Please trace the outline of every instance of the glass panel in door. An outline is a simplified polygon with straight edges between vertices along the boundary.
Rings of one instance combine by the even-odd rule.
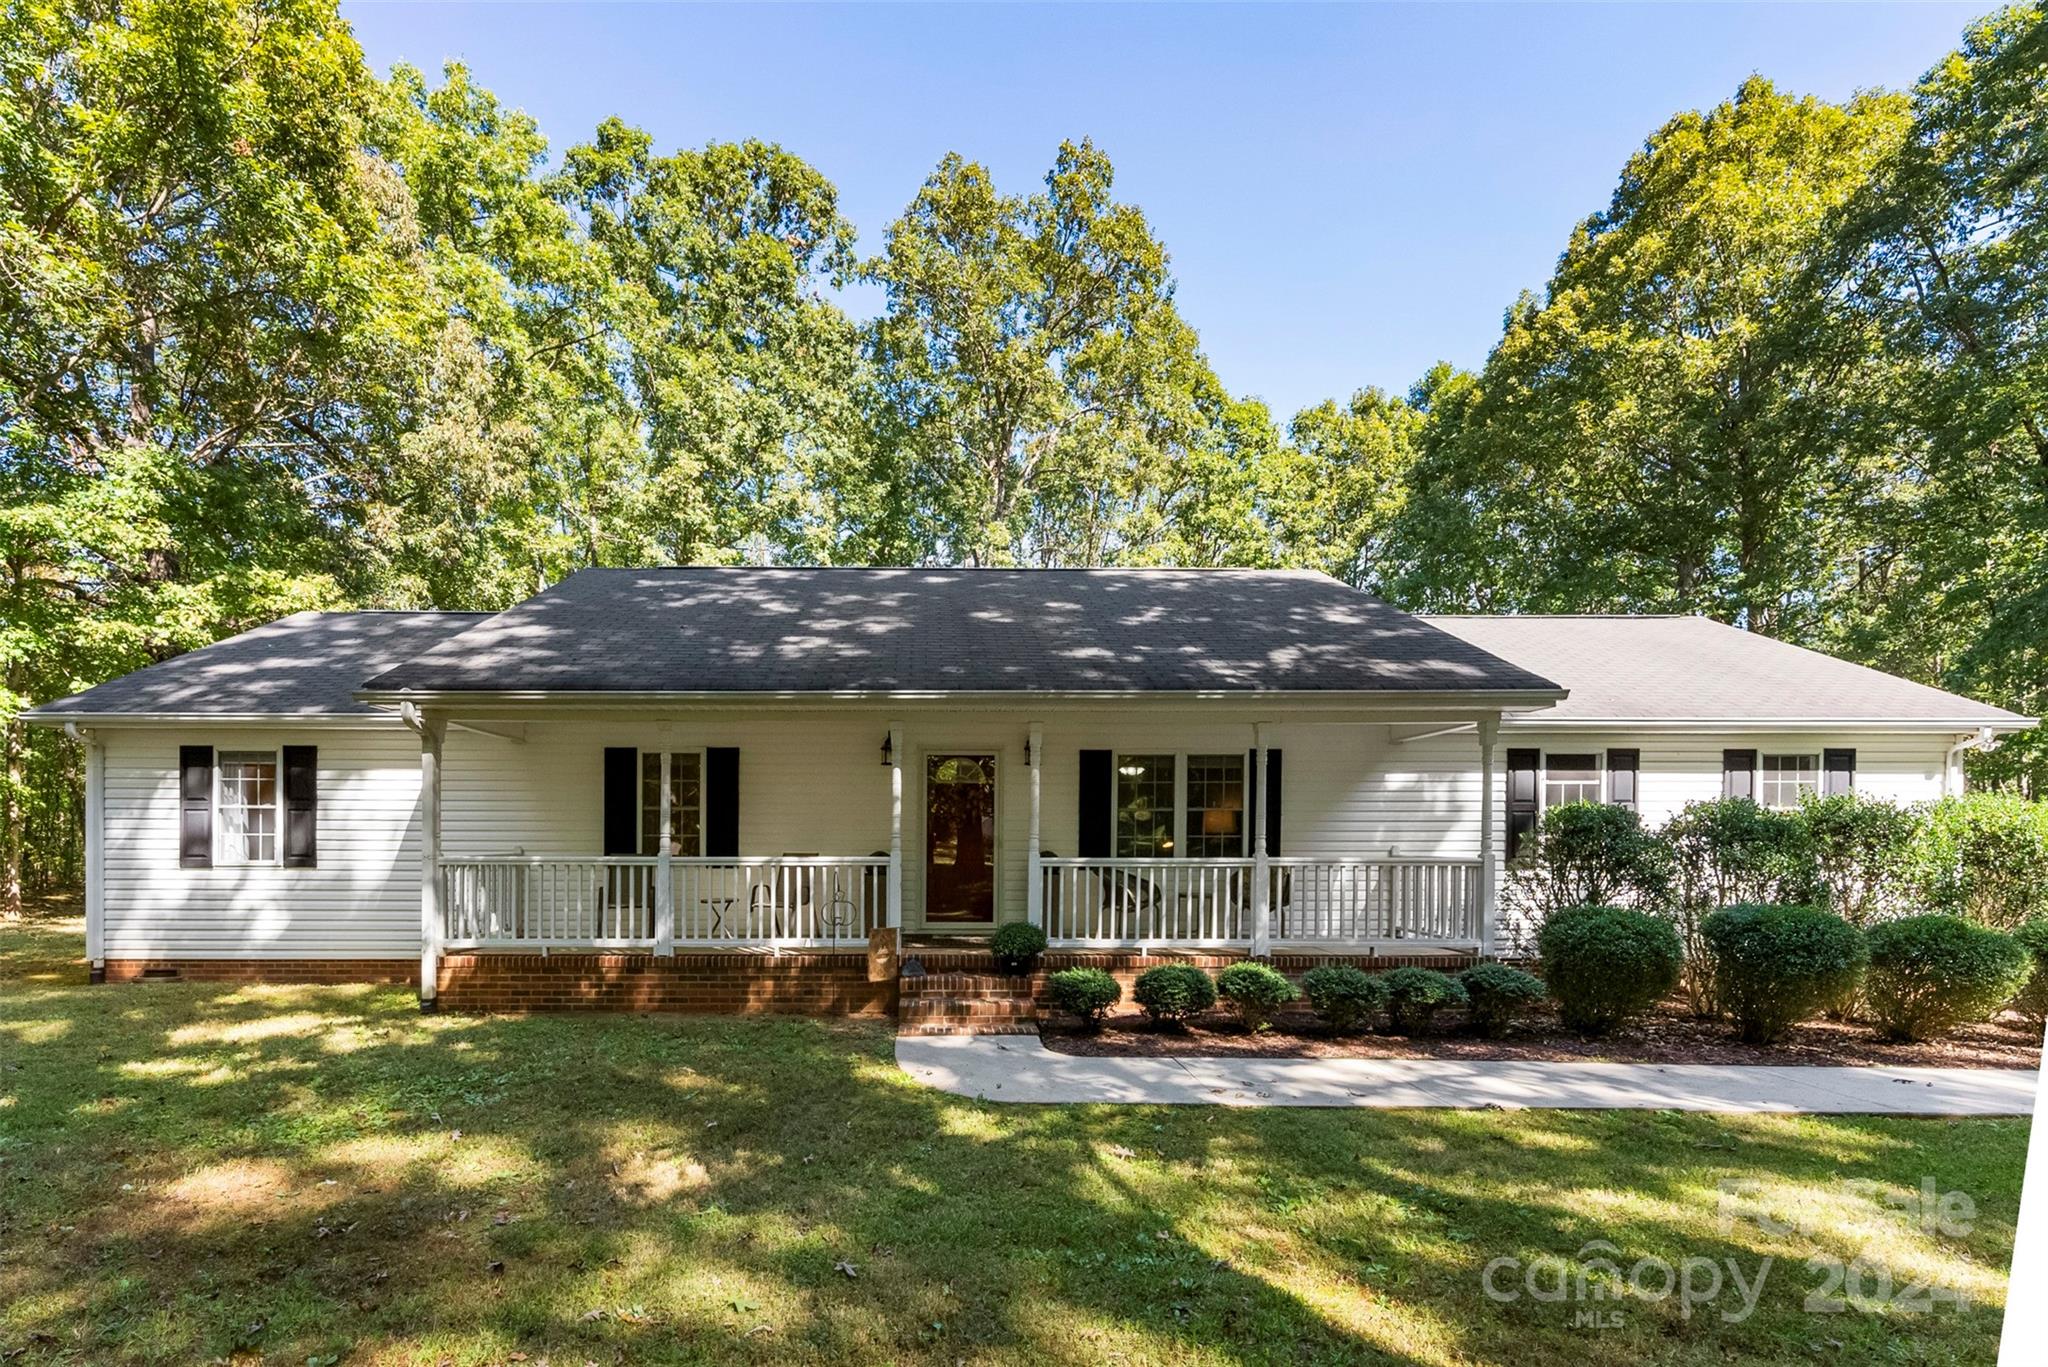
[[[927,758],[926,852],[924,890],[924,920],[929,925],[986,925],[994,922],[996,859],[995,822],[995,759],[988,755],[932,755]]]

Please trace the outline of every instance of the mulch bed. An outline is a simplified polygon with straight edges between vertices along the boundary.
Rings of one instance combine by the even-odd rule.
[[[1637,1062],[1692,1064],[1907,1066],[2039,1069],[2042,1034],[2011,1013],[1922,1044],[1886,1044],[1867,1026],[1818,1020],[1793,1028],[1777,1045],[1744,1045],[1725,1022],[1696,1020],[1674,1001],[1604,1039],[1586,1040],[1565,1029],[1550,1010],[1534,1014],[1506,1039],[1490,1040],[1468,1033],[1460,1015],[1443,1012],[1428,1036],[1405,1038],[1381,1034],[1335,1035],[1306,1013],[1284,1014],[1268,1032],[1253,1035],[1219,1010],[1197,1019],[1184,1030],[1153,1027],[1141,1013],[1126,1010],[1111,1016],[1097,1033],[1080,1032],[1071,1022],[1050,1021],[1041,1029],[1044,1045],[1055,1052],[1089,1056],[1219,1056]]]

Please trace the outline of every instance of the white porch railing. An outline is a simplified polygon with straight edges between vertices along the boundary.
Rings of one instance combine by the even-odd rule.
[[[660,948],[659,860],[652,857],[496,857],[445,859],[445,948]],[[681,949],[747,946],[803,947],[860,944],[886,919],[887,857],[783,856],[728,858],[675,858],[670,861],[670,944]]]
[[[1361,946],[1400,941],[1477,946],[1480,941],[1480,866],[1477,860],[1432,859],[1364,860],[1273,857],[1268,860],[1270,926],[1276,948]],[[1252,941],[1254,860],[1078,859],[1042,858],[1045,928],[1052,943],[1071,946],[1244,946]]]

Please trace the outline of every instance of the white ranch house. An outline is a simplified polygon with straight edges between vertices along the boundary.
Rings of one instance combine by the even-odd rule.
[[[1653,824],[1691,799],[1735,793],[1786,806],[1808,791],[1854,790],[1914,802],[1959,789],[1961,751],[2034,723],[1999,709],[1693,617],[1417,617],[1306,571],[588,570],[502,613],[304,613],[35,709],[33,721],[69,727],[87,744],[88,951],[103,975],[416,976],[426,1001],[497,954],[567,973],[741,962],[975,945],[1000,921],[1032,920],[1061,951],[1483,955],[1493,951],[1502,864],[1545,805],[1581,799],[1632,804]]]

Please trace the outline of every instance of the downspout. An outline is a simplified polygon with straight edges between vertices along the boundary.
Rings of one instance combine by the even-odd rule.
[[[85,750],[84,831],[84,902],[89,982],[105,982],[104,918],[105,894],[104,883],[105,747],[95,732],[80,727],[77,722],[65,722],[64,733]]]
[[[1961,737],[1946,751],[1943,772],[1943,797],[1960,796],[1962,787],[1961,756],[1966,750],[1987,748],[1993,742],[1994,734],[1992,727],[1986,726],[1979,729],[1975,734]]]

